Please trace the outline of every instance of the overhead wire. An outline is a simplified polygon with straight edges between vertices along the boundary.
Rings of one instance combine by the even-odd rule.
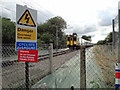
[[[52,15],[52,13],[41,6],[41,5],[38,4],[39,4],[30,0],[30,2],[33,2],[32,4],[34,3],[34,4],[37,4],[38,7],[39,7],[39,9],[37,9],[31,6],[30,3],[29,4],[26,2],[22,0],[22,2],[31,8],[33,9],[36,9],[38,13],[39,12],[42,16],[45,16],[41,18],[45,18],[46,21],[48,19],[51,17],[47,15],[45,13],[41,13],[42,11],[46,11],[47,13],[51,13],[52,16],[54,16],[54,15]],[[40,18],[38,18],[38,21],[41,21]],[[39,22],[39,23],[42,23],[42,22]],[[42,9],[44,9],[42,10]],[[40,10],[41,9],[41,10]],[[44,21],[45,22],[45,21]]]
[[[40,6],[40,8],[36,10],[39,12],[41,12],[43,8],[44,12],[45,11],[49,13],[52,13],[37,3],[33,1],[30,0],[30,1],[35,3],[35,5],[36,3],[39,8]],[[37,9],[33,7],[31,5],[26,2],[25,2],[22,0],[23,3],[34,9]],[[43,14],[47,17],[49,17],[45,14]],[[41,11],[39,10],[40,9],[41,9]]]
[[[40,5],[39,4],[30,0],[32,2],[35,4],[39,7],[39,9],[37,9],[37,12],[41,13],[42,16],[44,16],[45,19],[49,19],[50,17],[44,13],[41,13],[42,11],[45,11],[46,13],[51,13],[52,16],[52,13],[44,8]],[[30,8],[32,8],[32,9],[36,9],[36,8],[35,8],[32,5],[30,5],[30,3],[25,2],[25,1],[21,0],[22,3],[30,7]],[[6,7],[0,6],[1,7],[15,14],[14,15],[16,15],[16,11],[12,10],[12,9]],[[38,18],[38,21],[40,21],[40,18]],[[41,9],[41,10],[40,10]],[[42,10],[43,9],[43,10]]]

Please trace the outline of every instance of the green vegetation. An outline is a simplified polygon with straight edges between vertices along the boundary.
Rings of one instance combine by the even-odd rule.
[[[97,45],[100,45],[111,44],[112,42],[113,33],[111,31],[104,40],[99,40],[97,43]],[[114,32],[117,33],[119,32]]]
[[[58,29],[58,46],[59,48],[67,46],[66,45],[66,34],[65,36],[63,30],[65,29],[67,24],[66,23],[61,17],[57,16],[57,17],[52,18],[45,22],[45,23],[38,25],[38,43],[41,44],[46,44],[53,43],[55,49],[56,45],[56,32]]]
[[[91,42],[92,40],[91,41],[91,36],[82,35],[84,36],[80,37],[83,39]]]
[[[94,88],[100,88],[100,87],[99,83],[98,83],[94,81],[90,81],[90,85],[91,83],[93,85],[91,89],[92,90]]]
[[[67,25],[65,20],[61,17],[57,16],[58,17],[54,17],[48,20],[44,23],[37,26],[37,38],[38,44],[46,44],[53,43],[55,49],[56,45],[56,30],[58,30],[58,47],[61,48],[66,46],[66,36],[63,31],[66,27]],[[16,32],[15,28],[16,30],[15,26],[15,22],[14,22],[7,18],[2,18],[2,43],[13,44],[15,44],[15,30]]]
[[[2,18],[2,43],[5,43],[10,44],[8,43],[12,44],[10,43],[15,43],[15,23],[11,21],[11,20],[6,18]]]
[[[95,60],[97,65],[99,66],[102,72],[101,75],[104,81],[103,81],[108,88],[113,88],[115,83],[114,81],[115,75],[114,77],[115,71],[115,63],[117,63],[118,57],[117,58],[118,54],[117,50],[116,48],[113,55],[111,52],[111,45],[95,45],[93,48],[94,53],[93,60]]]

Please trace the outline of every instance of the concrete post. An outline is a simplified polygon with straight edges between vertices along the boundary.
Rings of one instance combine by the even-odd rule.
[[[85,46],[80,46],[80,88],[86,88],[86,66],[85,53]]]
[[[50,75],[52,72],[52,66],[53,54],[53,45],[54,44],[50,43],[49,50],[49,56],[50,68]]]
[[[58,51],[58,26],[56,26],[56,51]]]

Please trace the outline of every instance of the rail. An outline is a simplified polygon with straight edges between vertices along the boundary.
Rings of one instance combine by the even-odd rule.
[[[9,61],[8,59],[7,61],[3,61],[1,65],[3,67],[9,66],[14,64],[15,63],[20,61],[16,60],[11,60]],[[53,53],[53,57],[65,54],[70,52],[72,51],[68,49],[66,50],[58,51]],[[49,54],[42,54],[44,55],[39,55],[38,57],[38,61],[44,60],[49,58]]]

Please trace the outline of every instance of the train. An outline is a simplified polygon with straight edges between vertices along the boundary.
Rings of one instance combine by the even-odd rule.
[[[76,33],[71,34],[73,35],[67,35],[67,46],[68,48],[73,50],[76,49],[76,50],[80,49],[80,42],[78,37]]]
[[[90,47],[94,45],[95,44],[90,42],[90,41],[82,39],[83,38],[79,39],[76,33],[71,34],[73,35],[67,35],[67,39],[66,42],[67,40],[66,44],[67,42],[67,47],[72,50],[73,50],[77,49],[76,50],[80,49],[80,45],[84,45],[86,47]]]

